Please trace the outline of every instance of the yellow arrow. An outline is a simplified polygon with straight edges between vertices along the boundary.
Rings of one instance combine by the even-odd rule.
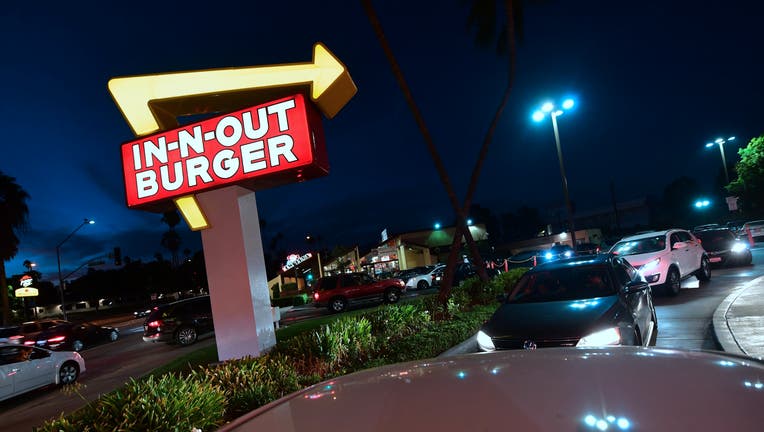
[[[178,116],[200,113],[199,108],[183,101],[196,99],[202,102],[207,111],[241,108],[234,105],[241,100],[241,93],[249,93],[282,87],[311,86],[310,96],[325,116],[332,119],[353,96],[357,89],[344,65],[321,43],[316,43],[313,52],[313,62],[266,66],[208,70],[113,78],[107,85],[114,99],[134,133],[139,137],[172,126]],[[203,99],[198,96],[210,96],[215,99]],[[213,101],[215,108],[209,109],[209,103]]]

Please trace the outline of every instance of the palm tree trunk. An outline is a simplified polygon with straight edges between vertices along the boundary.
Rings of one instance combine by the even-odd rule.
[[[0,260],[0,289],[2,292],[0,296],[2,299],[2,325],[7,326],[10,322],[10,313],[8,291],[8,286],[5,271],[4,261]]]
[[[383,31],[381,24],[373,7],[371,0],[362,0],[363,5],[392,69],[394,75],[414,116],[416,122],[421,132],[452,206],[457,216],[457,223],[441,287],[440,299],[445,302],[450,295],[454,271],[462,236],[465,238],[481,279],[488,280],[484,263],[472,236],[466,224],[466,213],[470,207],[480,173],[491,142],[501,116],[509,100],[514,79],[515,54],[514,27],[512,0],[505,0],[505,9],[507,16],[508,29],[507,34],[509,53],[508,82],[501,101],[495,113],[488,131],[483,141],[470,181],[467,194],[463,205],[459,205],[457,198],[449,177],[423,118]]]

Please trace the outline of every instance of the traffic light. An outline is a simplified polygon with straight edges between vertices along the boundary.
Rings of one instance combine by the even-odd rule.
[[[121,250],[120,247],[115,247],[113,251],[114,264],[117,266],[121,266],[122,264]]]

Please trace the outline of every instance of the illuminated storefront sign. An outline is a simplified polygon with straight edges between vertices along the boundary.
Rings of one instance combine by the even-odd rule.
[[[128,142],[121,146],[128,207],[144,207],[203,191],[233,184],[237,184],[254,190],[301,181],[328,174],[328,163],[320,116],[302,94],[291,96]]]
[[[33,278],[29,275],[25,275],[20,278],[19,284],[20,283],[21,288],[15,290],[14,294],[16,298],[25,297],[33,297],[39,295],[38,289],[31,287],[33,282]]]
[[[286,264],[282,267],[282,271],[286,271],[298,265],[312,257],[312,253],[307,253],[301,256],[294,254],[288,256]]]

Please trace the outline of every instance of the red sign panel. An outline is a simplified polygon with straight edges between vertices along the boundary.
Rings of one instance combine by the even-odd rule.
[[[171,199],[212,189],[237,184],[255,190],[306,180],[328,174],[328,162],[320,116],[302,94],[288,97],[141,138],[122,145],[122,160],[128,206],[163,211]]]

